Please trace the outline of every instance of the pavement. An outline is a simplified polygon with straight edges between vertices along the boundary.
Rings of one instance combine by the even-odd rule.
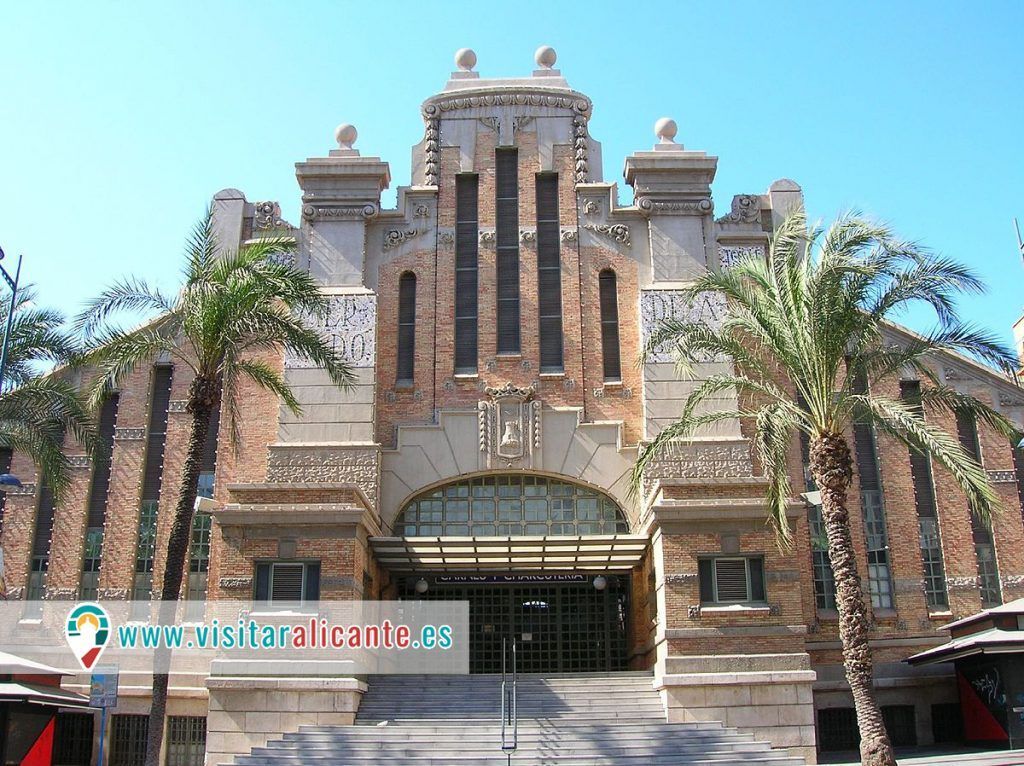
[[[920,749],[897,751],[897,759],[899,766],[951,766],[955,765],[972,766],[1013,766],[1024,765],[1024,751],[965,749]],[[824,754],[819,757],[819,764],[831,764],[835,766],[860,766],[859,755],[853,752],[834,754]]]

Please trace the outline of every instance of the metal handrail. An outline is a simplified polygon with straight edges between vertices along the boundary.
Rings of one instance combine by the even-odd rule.
[[[518,744],[517,679],[517,672],[516,641],[513,636],[511,646],[511,687],[508,686],[506,667],[508,653],[507,638],[502,638],[502,670],[501,693],[501,749],[507,756],[509,764],[511,761],[511,755],[517,750]]]

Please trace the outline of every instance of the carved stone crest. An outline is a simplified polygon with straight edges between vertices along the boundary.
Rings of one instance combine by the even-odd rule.
[[[529,462],[540,445],[540,421],[541,403],[534,399],[536,389],[532,386],[518,387],[509,382],[503,386],[485,388],[488,399],[478,403],[479,435],[480,450],[486,454],[489,466],[503,465],[509,468],[518,461]]]
[[[281,219],[281,210],[279,204],[273,201],[262,201],[254,203],[254,210],[253,227],[258,230],[269,230],[284,227],[288,225]]]

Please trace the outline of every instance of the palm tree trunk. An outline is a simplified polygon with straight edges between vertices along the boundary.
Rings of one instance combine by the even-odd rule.
[[[191,429],[186,457],[180,481],[178,500],[170,534],[160,598],[159,624],[168,624],[174,621],[190,544],[192,524],[204,449],[210,424],[211,413],[215,410],[220,394],[220,381],[197,376],[190,387],[187,410],[192,416]],[[172,651],[162,645],[156,652],[145,762],[146,766],[160,766],[160,754],[163,738],[169,676],[167,672],[155,672],[169,669]]]
[[[811,438],[809,454],[812,475],[821,494],[822,514],[828,540],[828,551],[834,577],[845,673],[852,692],[861,739],[860,750],[862,766],[896,766],[896,761],[874,693],[873,682],[873,662],[869,645],[867,610],[860,578],[857,570],[847,505],[847,495],[852,477],[852,458],[847,440],[840,434],[822,434]]]

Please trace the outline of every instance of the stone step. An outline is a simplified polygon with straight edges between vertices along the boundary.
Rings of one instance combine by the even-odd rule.
[[[395,766],[400,763],[418,766],[505,766],[509,761],[500,751],[490,756],[464,756],[454,751],[444,754],[436,753],[426,756],[396,756],[393,760],[374,756],[362,756],[339,753],[313,757],[304,753],[286,756],[278,752],[267,755],[249,755],[236,758],[237,766],[273,766],[284,763],[295,764],[329,764],[333,766]],[[756,754],[730,752],[693,755],[659,755],[656,763],[660,766],[721,766],[725,764],[769,764],[773,766],[804,766],[804,760],[772,751]],[[543,755],[533,756],[513,754],[510,762],[516,766],[652,766],[650,755],[597,755],[589,754]]]

